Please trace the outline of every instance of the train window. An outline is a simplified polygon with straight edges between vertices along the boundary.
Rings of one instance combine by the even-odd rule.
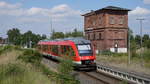
[[[47,45],[43,45],[42,49],[43,47],[43,51],[47,51],[48,47]]]
[[[75,56],[74,50],[73,50],[71,46],[61,46],[61,52],[63,55],[70,56]]]
[[[77,45],[77,46],[79,53],[80,56],[92,56],[93,53],[92,52],[91,45],[89,44],[85,44],[87,45]]]
[[[52,51],[51,50],[51,46],[49,44],[48,46],[48,52]]]
[[[75,56],[75,53],[72,47],[70,45],[69,47],[69,56]]]
[[[42,49],[40,50],[44,51],[44,45],[42,45]]]
[[[53,45],[52,47],[51,45],[51,50],[54,54],[58,55],[58,46],[57,45]]]

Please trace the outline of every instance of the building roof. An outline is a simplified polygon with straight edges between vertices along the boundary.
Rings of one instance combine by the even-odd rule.
[[[118,10],[127,11],[131,11],[129,9],[123,8],[112,6],[108,6],[99,10]]]
[[[91,12],[81,15],[84,16],[91,15],[95,13],[96,12],[103,10],[110,10],[123,11],[130,11],[130,9],[123,8],[114,6],[108,6],[94,11],[92,11]]]

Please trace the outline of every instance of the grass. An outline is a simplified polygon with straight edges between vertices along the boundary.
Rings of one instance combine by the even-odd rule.
[[[51,84],[53,82],[49,77],[44,74],[38,69],[34,68],[34,66],[32,64],[23,62],[19,59],[17,58],[22,55],[24,51],[17,49],[19,48],[15,49],[13,46],[9,46],[9,49],[7,45],[7,47],[0,47],[0,48],[2,52],[0,55],[0,84]]]
[[[128,64],[128,56],[127,54],[119,53],[119,54],[117,53],[105,52],[97,55],[97,61],[101,63],[102,64],[110,66],[112,66],[120,68],[127,70],[136,71],[136,72],[140,72],[148,74],[150,74],[150,50],[148,49],[147,49],[143,51],[143,56],[144,66],[142,66],[141,61],[141,59],[139,53],[137,52],[133,54],[132,53],[131,51],[131,64]]]
[[[72,72],[72,67],[70,61],[65,61],[61,62],[60,67],[60,71],[57,73],[50,70],[49,69],[49,68],[42,64],[41,65],[42,56],[38,51],[29,49],[20,49],[19,47],[11,46],[3,46],[5,47],[0,47],[1,52],[2,51],[0,55],[0,84],[49,84],[53,83],[58,84],[79,84],[79,81],[75,80],[75,78],[74,77],[70,75],[71,70]],[[68,64],[69,62],[70,64],[70,65]]]
[[[20,50],[22,49],[18,46],[9,45],[5,46],[0,46],[0,55],[4,53],[11,52],[9,51],[16,50]]]
[[[23,51],[17,47],[13,46],[2,46],[4,47],[0,47],[1,51],[0,58],[0,84],[51,84],[52,81],[45,75],[40,71],[37,69],[33,68],[33,65],[31,64],[29,64],[21,62],[22,61],[17,58],[21,55],[22,55]]]
[[[42,72],[38,72],[35,70],[26,66],[26,65],[19,63],[13,63],[15,64],[11,64],[1,65],[0,72],[1,77],[0,78],[0,84],[51,84],[51,82],[49,78],[41,73]]]

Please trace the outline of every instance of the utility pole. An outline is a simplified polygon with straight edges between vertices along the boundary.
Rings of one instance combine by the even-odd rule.
[[[142,27],[142,21],[146,19],[143,18],[139,18],[141,19],[135,19],[140,21],[140,37],[141,35],[140,47],[141,48],[140,51],[141,62],[141,66],[143,66],[144,65],[143,58],[142,52],[143,54],[142,45],[142,30],[143,32]]]
[[[52,36],[53,30],[52,18],[52,15],[50,15],[50,26],[51,30],[50,28],[51,35],[50,38]]]
[[[130,29],[128,29],[128,64],[132,63],[131,62],[131,58],[130,47]]]

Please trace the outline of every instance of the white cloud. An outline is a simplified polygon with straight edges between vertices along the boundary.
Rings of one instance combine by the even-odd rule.
[[[146,4],[150,4],[150,0],[144,0],[145,5]]]
[[[38,14],[44,15],[48,15],[50,10],[48,9],[41,8],[33,7],[31,8],[26,11],[27,13],[27,15],[40,15]]]
[[[38,16],[42,17],[40,16],[46,17],[44,16],[49,17],[47,16],[54,18],[52,19],[57,19],[57,22],[60,18],[61,19],[72,16],[77,17],[75,16],[80,16],[81,12],[79,10],[75,10],[71,8],[66,4],[64,4],[58,5],[48,9],[49,8],[43,8],[33,7],[28,9],[22,8],[17,4],[11,4],[4,2],[0,2],[0,8],[1,6],[0,11],[0,15],[4,15],[17,16],[21,16],[25,18],[25,17],[34,16]],[[1,7],[6,7],[4,8]]]
[[[81,14],[80,10],[76,10],[72,8],[66,4],[63,4],[57,5],[51,8],[42,8],[38,7],[24,8],[20,5],[22,4],[12,4],[5,2],[0,2],[0,23],[6,25],[10,25],[10,27],[6,28],[7,27],[2,27],[0,32],[5,32],[9,29],[12,28],[11,24],[16,24],[12,27],[20,28],[22,30],[20,31],[34,30],[34,32],[42,33],[46,33],[49,34],[50,32],[49,27],[50,29],[50,22],[52,18],[53,28],[57,31],[68,31],[73,30],[70,28],[74,28],[79,25],[82,24],[81,19]],[[27,26],[24,25],[20,26],[18,25],[20,24],[30,24]]]
[[[54,7],[50,9],[51,16],[55,18],[61,18],[69,16],[75,16],[73,17],[80,16],[81,12],[79,10],[75,10],[71,9],[68,5],[64,4],[59,5],[55,6]]]
[[[0,8],[10,8],[8,9],[17,8],[21,6],[21,4],[20,3],[14,4],[10,4],[3,1],[0,1]]]
[[[58,12],[66,12],[72,9],[67,5],[65,4],[60,4],[62,5],[54,6],[51,10],[51,12],[55,13]]]
[[[150,10],[145,8],[144,8],[137,6],[139,7],[137,7],[131,11],[129,13],[129,26],[134,32],[134,34],[139,34],[140,30],[139,27],[140,29],[139,21],[136,19],[140,18],[144,18],[145,20],[143,22],[143,33],[149,33],[144,31],[145,30],[149,28],[149,25],[146,24],[150,24],[149,21],[150,23],[149,19],[150,17]]]
[[[28,17],[22,17],[24,18],[20,18],[19,17],[18,22],[22,21],[21,22],[33,23],[31,22],[44,22],[44,19],[42,18]]]
[[[135,9],[129,12],[129,15],[146,15],[150,14],[150,10],[149,10],[145,8],[137,7]]]

